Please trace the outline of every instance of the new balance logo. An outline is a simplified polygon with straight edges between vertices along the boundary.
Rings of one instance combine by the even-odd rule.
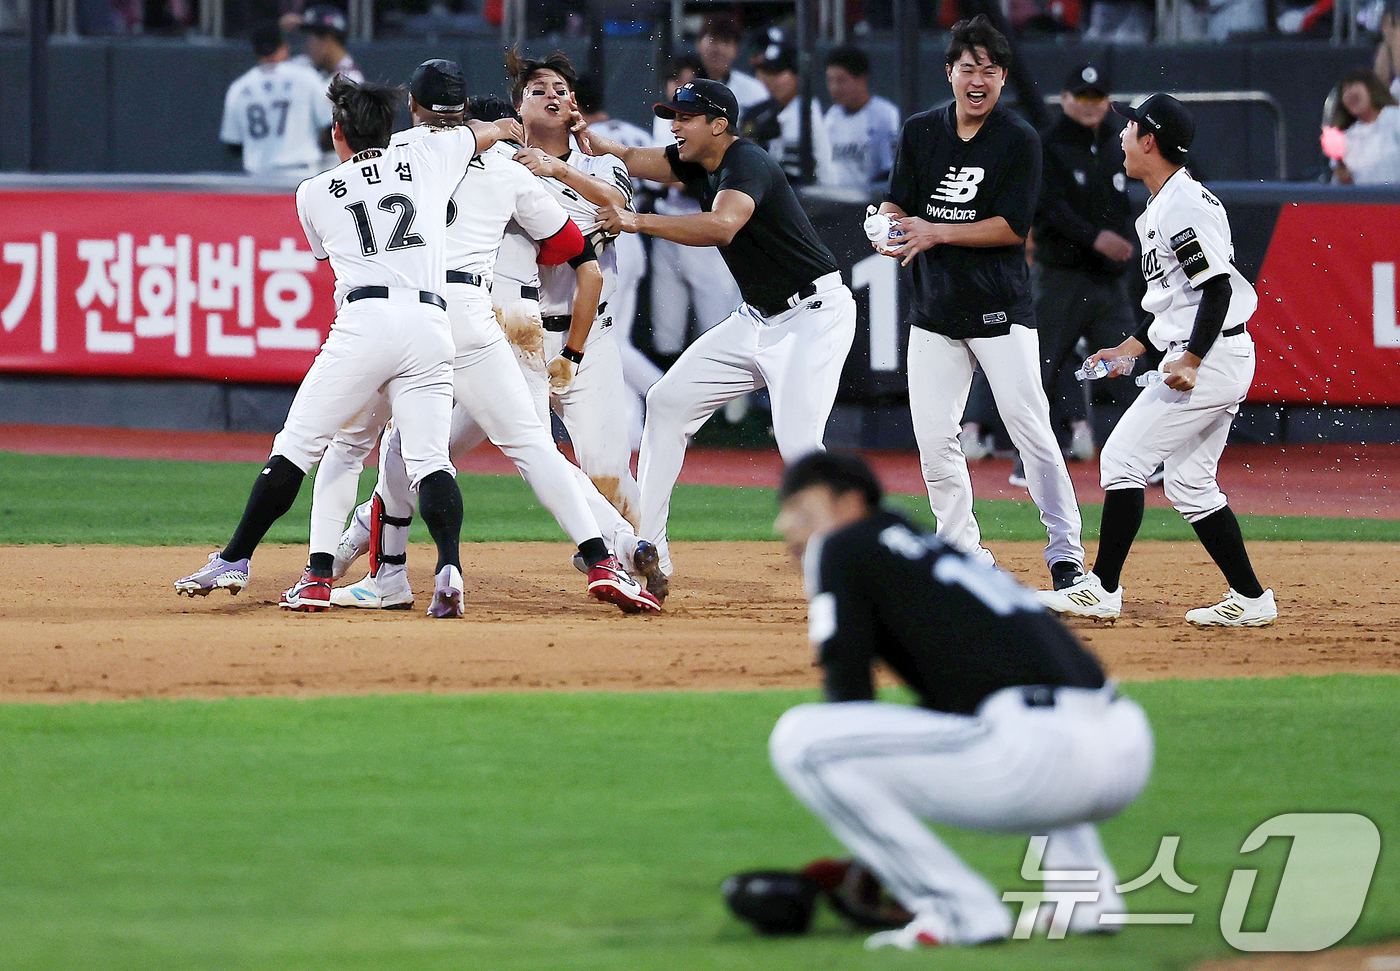
[[[985,177],[985,170],[981,167],[970,166],[959,168],[954,166],[950,168],[940,184],[931,194],[931,198],[954,203],[967,203],[976,196],[979,185]]]
[[[1077,606],[1086,608],[1096,606],[1100,604],[1100,600],[1092,591],[1086,590],[1067,592],[1067,598]]]
[[[1220,604],[1216,609],[1216,613],[1229,620],[1235,620],[1242,616],[1244,612],[1244,607],[1238,603],[1230,602]]]

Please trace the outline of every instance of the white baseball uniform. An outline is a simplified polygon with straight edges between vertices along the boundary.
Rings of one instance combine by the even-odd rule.
[[[309,174],[321,167],[320,133],[332,124],[331,105],[325,95],[325,84],[314,70],[285,61],[272,64],[259,64],[235,80],[226,93],[220,137],[225,144],[242,146],[243,167],[249,174]]]
[[[1142,269],[1148,285],[1141,306],[1155,317],[1147,333],[1153,345],[1166,351],[1164,363],[1185,354],[1202,296],[1198,288],[1212,278],[1227,276],[1232,293],[1222,330],[1198,367],[1195,388],[1184,393],[1160,383],[1144,390],[1129,408],[1105,444],[1100,457],[1101,483],[1106,489],[1143,488],[1158,464],[1165,464],[1164,490],[1175,508],[1193,524],[1228,504],[1216,481],[1217,466],[1234,417],[1251,384],[1256,363],[1254,345],[1244,326],[1258,305],[1255,290],[1233,264],[1234,252],[1228,219],[1221,203],[1182,168],[1169,178],[1135,223],[1142,247]]]
[[[898,108],[884,98],[874,96],[855,113],[849,113],[839,105],[833,105],[827,110],[824,121],[832,158],[832,184],[865,190],[870,189],[877,179],[883,179],[891,170],[900,132],[900,117]]]

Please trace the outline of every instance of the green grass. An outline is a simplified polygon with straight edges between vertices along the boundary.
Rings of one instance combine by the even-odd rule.
[[[0,543],[179,545],[218,545],[225,542],[238,519],[259,466],[255,464],[183,462],[0,454]],[[678,541],[775,539],[771,528],[776,509],[772,489],[681,485],[673,498],[670,536]],[[464,541],[562,541],[563,533],[518,476],[460,475],[465,501]],[[1240,516],[1246,537],[1253,540],[1400,541],[1400,521],[1262,516]],[[984,535],[994,541],[1043,540],[1045,533],[1030,502],[979,501],[976,508]],[[304,543],[307,539],[312,486],[304,485],[296,506],[271,529],[269,543]],[[1193,530],[1172,510],[1147,509],[1140,539],[1193,540]],[[892,502],[928,523],[933,522],[924,497],[893,497]],[[1083,503],[1086,539],[1096,539],[1101,505]],[[420,523],[414,523],[414,540],[429,539]],[[372,476],[362,478],[362,496],[372,488]]]
[[[1254,826],[1283,811],[1353,811],[1371,817],[1386,843],[1354,943],[1400,933],[1400,862],[1389,842],[1400,830],[1400,782],[1390,769],[1400,737],[1400,677],[1339,677],[1141,684],[1130,688],[1152,717],[1158,744],[1157,768],[1145,796],[1102,831],[1124,881],[1147,868],[1163,835],[1181,835],[1177,872],[1201,888],[1189,897],[1158,884],[1128,897],[1133,911],[1195,911],[1191,927],[1130,928],[1115,939],[1016,942],[991,948],[871,955],[829,914],[807,938],[763,940],[726,915],[716,890],[722,877],[744,868],[797,866],[838,846],[776,781],[766,760],[765,738],[778,714],[805,693],[421,696],[0,706],[0,965],[8,970],[365,969],[605,969],[609,970],[914,968],[1007,971],[1132,971],[1181,968],[1225,948],[1216,925],[1231,870],[1257,866],[1262,895],[1277,882],[1286,850],[1275,842],[1246,858],[1237,849]],[[1014,888],[1025,839],[952,834],[952,845],[1003,889]]]

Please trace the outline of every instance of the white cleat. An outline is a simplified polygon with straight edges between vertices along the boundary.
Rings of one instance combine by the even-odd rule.
[[[1273,591],[1268,589],[1258,598],[1247,598],[1230,588],[1225,600],[1211,607],[1194,609],[1187,612],[1186,619],[1189,623],[1199,626],[1225,626],[1252,627],[1267,626],[1276,620],[1278,613]]]
[[[1112,593],[1107,592],[1100,581],[1091,571],[1084,574],[1071,586],[1058,590],[1038,591],[1037,595],[1042,605],[1055,613],[1099,619],[1112,620],[1120,616],[1122,609],[1123,590],[1121,586]]]
[[[329,602],[334,606],[372,609],[410,609],[414,602],[414,596],[404,567],[392,572],[386,564],[378,576],[368,575],[358,583],[333,589]]]
[[[371,537],[370,521],[372,500],[362,504],[355,509],[350,522],[340,539],[334,555],[332,570],[332,579],[339,579],[344,576],[354,562],[369,550]]]

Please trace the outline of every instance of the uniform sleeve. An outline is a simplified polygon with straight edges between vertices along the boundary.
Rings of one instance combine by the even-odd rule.
[[[1219,231],[1217,222],[1204,208],[1208,204],[1203,197],[1200,205],[1190,205],[1163,213],[1161,217],[1163,234],[1193,289],[1200,289],[1201,285],[1213,278],[1229,272],[1229,245]]]
[[[539,241],[548,239],[557,234],[568,220],[567,213],[539,179],[535,177],[522,164],[510,161],[511,173],[516,189],[515,222],[533,239]]]
[[[477,139],[470,127],[464,125],[459,127],[443,130],[434,131],[424,138],[419,140],[418,144],[427,144],[437,154],[444,167],[444,172],[454,174],[459,178],[465,171],[472,158],[477,154]]]
[[[606,174],[599,173],[599,177],[606,181],[610,182],[623,193],[626,199],[625,208],[629,210],[633,209],[633,187],[631,178],[625,163],[615,156],[609,155],[604,157],[610,166]]]
[[[752,198],[756,206],[762,203],[771,188],[778,163],[764,154],[752,151],[743,151],[725,167],[716,186],[716,194],[727,189],[742,192]],[[729,150],[735,151],[737,144]]]
[[[874,648],[874,610],[855,577],[859,564],[851,562],[851,553],[840,543],[835,545],[815,540],[817,547],[808,551],[806,570],[812,595],[809,601],[809,636],[824,671],[824,692],[829,702],[866,701],[875,699],[873,674]]]
[[[243,119],[241,114],[235,110],[235,90],[231,86],[226,95],[220,135],[221,141],[231,145],[241,145],[245,140],[242,123]]]
[[[1007,158],[1001,161],[1003,175],[989,215],[1003,217],[1018,236],[1028,236],[1035,211],[1041,182],[1042,156],[1039,136],[1033,131],[1025,131]]]
[[[920,215],[918,192],[917,156],[914,144],[916,140],[915,127],[912,120],[905,123],[902,129],[890,174],[889,185],[885,198],[909,215],[914,216]]]
[[[311,185],[311,180],[306,180],[298,187],[295,198],[298,217],[311,250],[317,260],[328,260],[328,255],[325,250],[320,236],[310,220],[307,203],[307,195]]]

